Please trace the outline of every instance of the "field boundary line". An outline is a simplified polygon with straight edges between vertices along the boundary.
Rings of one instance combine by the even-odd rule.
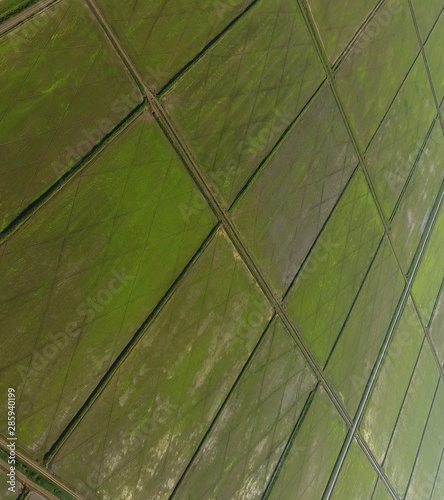
[[[427,228],[419,245],[419,250],[416,256],[411,275],[408,279],[401,266],[390,235],[390,226],[380,204],[367,167],[365,159],[351,125],[335,80],[334,72],[331,68],[322,43],[321,38],[311,14],[307,0],[298,0],[308,27],[334,93],[337,102],[356,152],[360,160],[360,164],[384,227],[384,231],[390,244],[393,253],[396,259],[398,267],[404,279],[404,287],[399,304],[395,312],[385,340],[382,346],[358,408],[352,427],[346,439],[345,445],[341,452],[323,496],[323,500],[330,500],[332,494],[347,454],[356,433],[379,372],[380,368],[404,307],[410,295],[411,287],[429,239],[443,201],[443,192],[439,197],[435,212],[430,215]],[[376,463],[372,463],[381,479],[384,483],[393,499],[400,500],[393,486],[387,481],[381,467],[376,467]],[[442,376],[442,367],[439,372]]]
[[[44,495],[49,496],[53,499],[59,500],[59,498],[48,490],[31,479],[25,474],[19,470],[20,464],[24,465],[38,475],[53,484],[65,493],[71,498],[77,500],[87,500],[86,498],[73,491],[73,490],[53,474],[49,470],[42,466],[34,460],[18,450],[16,450],[16,461],[18,458],[19,467],[16,467],[16,474],[20,481],[29,486],[34,490],[38,492],[40,490]],[[7,442],[0,436],[0,448],[3,453],[8,453]],[[9,467],[4,461],[0,459],[0,466],[4,463],[9,471]]]

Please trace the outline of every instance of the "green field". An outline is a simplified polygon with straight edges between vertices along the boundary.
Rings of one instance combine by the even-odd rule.
[[[122,500],[126,499],[129,485],[136,484],[154,496],[163,497],[170,493],[205,434],[207,429],[247,360],[271,317],[271,309],[223,231],[219,231],[212,240],[175,292],[169,303],[149,326],[141,342],[121,366],[111,382],[54,459],[53,468],[61,476],[92,498],[110,497]],[[90,457],[88,463],[78,458],[86,454]],[[172,468],[171,454],[176,457]],[[107,415],[106,426],[102,420]]]
[[[444,59],[444,49],[441,42],[444,35],[444,20],[441,16],[438,20],[433,30],[425,42],[425,51],[429,67],[431,72],[432,80],[439,103],[444,96],[444,77],[442,74],[442,70]]]
[[[421,38],[424,43],[426,41],[439,15],[442,10],[442,4],[441,0],[431,0],[426,4],[420,0],[412,0],[413,5],[416,19],[420,33]]]
[[[302,499],[313,500],[321,498],[323,492],[344,439],[346,429],[344,423],[322,389],[319,389],[306,413],[300,423],[295,439],[290,442],[286,457],[281,469],[277,471],[277,476],[272,484],[269,498],[273,500],[285,500]]]
[[[32,0],[0,0],[0,19],[5,18],[9,16],[16,11],[22,8],[28,4],[32,2]]]
[[[311,105],[291,130],[240,199],[231,212],[232,217],[273,286],[280,295],[284,295],[335,205],[358,162],[330,87],[326,84]]]
[[[324,71],[315,50],[309,43],[309,33],[296,3],[288,2],[280,9],[281,0],[262,0],[250,11],[195,64],[163,97],[162,101],[189,145],[193,148],[213,187],[228,205],[233,201],[242,187],[313,94],[324,78]]]
[[[136,86],[129,78],[129,74],[113,52],[105,36],[97,29],[98,25],[80,1],[67,0],[47,9],[42,13],[19,26],[0,38],[0,57],[3,67],[9,70],[0,74],[0,113],[2,126],[0,136],[0,230],[4,229],[14,218],[64,174],[111,131],[141,99]],[[117,100],[122,96],[131,96],[131,107],[127,109]]]
[[[401,1],[391,0],[386,2],[370,22],[368,27],[346,58],[336,73],[337,83],[352,125],[362,148],[366,148],[389,107],[405,76],[419,52],[419,46],[407,1]]]
[[[383,342],[402,292],[403,284],[402,276],[396,264],[395,258],[386,239],[384,239],[369,270],[366,278],[326,367],[325,372],[352,418],[355,414],[378,354]],[[364,336],[361,332],[365,329],[369,334]]]
[[[444,173],[438,166],[444,153],[444,139],[441,132],[439,120],[434,125],[410,180],[407,185],[393,219],[391,232],[397,254],[404,271],[407,272],[431,214],[440,186],[444,179]]]
[[[376,484],[377,479],[377,475],[374,469],[368,461],[362,450],[356,442],[353,441],[347,454],[338,479],[336,487],[331,498],[334,500],[342,500],[345,498],[372,498],[372,494]]]
[[[218,422],[204,441],[197,457],[177,492],[179,497],[188,498],[211,499],[215,495],[221,498],[235,498],[252,496],[264,490],[274,471],[279,459],[305,405],[310,392],[315,389],[316,379],[302,355],[289,337],[282,324],[275,321],[266,333],[256,352],[222,411]],[[294,399],[288,396],[295,393]],[[252,398],[252,393],[258,396]]]
[[[21,444],[40,458],[65,427],[203,242],[215,222],[210,210],[203,205],[201,211],[185,220],[181,208],[200,195],[180,162],[153,119],[143,116],[130,125],[115,141],[64,188],[18,233],[6,243],[0,266],[3,279],[0,287],[1,321],[10,334],[6,347],[10,355],[2,363],[1,388],[15,386],[21,397],[18,409],[21,416]],[[22,344],[14,343],[19,336]]]
[[[430,334],[436,348],[441,363],[444,363],[444,337],[442,328],[442,324],[444,320],[444,293],[442,290],[439,297],[437,301],[435,310],[431,320],[430,330]]]
[[[135,0],[123,3],[118,0],[98,0],[99,6],[136,66],[145,84],[154,92],[159,92],[189,61],[195,57],[232,21],[248,7],[252,0],[207,1],[199,0],[190,0],[180,2],[176,0],[152,0],[148,2],[139,2]]]
[[[160,0],[120,2],[116,0],[0,0],[0,397],[0,500],[415,500],[444,500],[444,68],[444,0]],[[6,482],[11,442],[15,443],[20,496],[7,491]]]
[[[444,261],[441,254],[444,242],[444,211],[441,210],[434,230],[428,246],[413,284],[412,292],[414,298],[417,302],[422,319],[426,325],[429,323],[435,304],[443,283],[444,265]]]
[[[348,44],[368,15],[377,3],[377,0],[356,0],[347,4],[346,9],[340,0],[308,0],[308,4],[312,12],[313,18],[319,30],[329,61],[333,64],[342,53]]]
[[[422,434],[428,422],[428,414],[436,396],[439,374],[428,345],[424,344],[417,363],[390,442],[384,462],[384,467],[396,490],[400,496],[404,497],[415,462],[419,447],[422,441]]]
[[[406,500],[412,500],[418,498],[430,498],[434,487],[438,466],[444,446],[444,429],[442,425],[442,416],[444,413],[444,384],[441,382],[437,392],[435,398],[426,427],[415,467],[408,489],[406,496]]]
[[[382,236],[382,228],[374,205],[362,174],[358,171],[351,180],[327,224],[304,264],[285,300],[288,313],[301,330],[308,345],[321,365],[325,364],[340,332],[351,306],[374,256]],[[346,265],[346,260],[353,261],[353,265]]]
[[[386,217],[390,218],[403,189],[414,167],[416,158],[421,151],[424,139],[436,115],[436,109],[433,100],[433,96],[422,59],[418,57],[396,97],[390,109],[380,125],[365,154],[369,171]],[[440,186],[436,180],[431,180],[436,187]]]

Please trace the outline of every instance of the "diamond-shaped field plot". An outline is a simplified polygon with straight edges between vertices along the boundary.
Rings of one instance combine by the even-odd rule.
[[[390,218],[399,197],[414,165],[428,131],[436,115],[436,109],[428,77],[422,57],[418,57],[401,88],[365,154],[366,161],[378,198],[386,217]]]
[[[383,234],[383,228],[375,205],[362,173],[358,170],[350,182],[301,269],[286,299],[286,307],[291,318],[298,327],[319,363],[324,365],[336,340],[372,260]]]
[[[419,50],[418,41],[407,0],[389,0],[382,6],[358,39],[354,47],[341,64],[336,74],[339,90],[362,147],[365,149],[385,114],[402,83]]]
[[[301,353],[288,333],[280,322],[275,321],[269,330],[211,430],[177,491],[177,498],[195,498],[200,500],[218,498],[259,498],[263,493],[293,430],[310,393],[316,386],[316,378]]]
[[[181,2],[177,0],[152,0],[145,2],[134,0],[123,2],[119,0],[98,0],[98,4],[122,44],[136,66],[145,83],[152,91],[157,92],[185,66],[195,57],[221,32],[252,3],[252,0],[187,0]]]
[[[0,231],[35,199],[46,190],[109,133],[141,100],[140,92],[109,43],[83,2],[76,0],[60,2],[27,21],[0,38],[0,58],[2,68],[7,69],[0,74]],[[130,106],[126,109],[119,100],[123,96],[129,99]]]
[[[2,485],[2,497],[1,495],[2,500],[16,500],[20,495],[23,489],[23,484],[16,478],[15,486],[12,491],[8,489],[11,487],[7,482],[11,479],[7,474],[10,472],[3,469],[0,469],[0,482]]]
[[[224,232],[219,231],[184,278],[161,312],[147,328],[144,335],[55,457],[51,468],[65,480],[91,499],[128,500],[141,500],[167,498],[180,478],[261,336],[271,317],[271,308]]]
[[[356,441],[353,441],[348,451],[340,471],[338,478],[331,496],[332,500],[359,499],[366,499],[370,500],[377,480],[377,473],[368,460],[359,446]]]
[[[366,441],[379,464],[384,461],[394,428],[417,361],[424,338],[422,329],[412,303],[408,301],[392,338],[380,369],[360,425],[361,434]]]
[[[441,161],[444,156],[444,139],[438,119],[434,125],[415,168],[400,201],[391,224],[391,236],[399,260],[405,272],[409,270],[413,258],[431,215],[441,185],[444,180],[444,166]]]
[[[346,433],[346,427],[344,422],[336,411],[322,387],[319,387],[311,404],[300,423],[293,440],[287,450],[281,465],[276,472],[270,494],[267,498],[271,500],[319,500],[325,488],[342,446]]]
[[[358,161],[330,87],[326,85],[303,114],[232,211],[233,219],[261,266],[280,295],[284,294],[302,263],[341,194]]]
[[[434,226],[418,271],[413,284],[412,291],[413,297],[417,303],[420,314],[424,323],[428,324],[431,318],[435,304],[440,293],[444,278],[444,260],[442,257],[442,251],[444,244],[444,210],[442,207]]]
[[[440,103],[444,95],[444,47],[442,42],[444,35],[444,14],[442,13],[434,28],[425,44],[425,51],[431,74],[433,83],[438,101]]]
[[[21,446],[39,457],[52,444],[153,309],[201,245],[215,223],[212,213],[202,200],[201,210],[184,219],[182,210],[201,195],[152,117],[144,115],[126,129],[89,165],[60,191],[25,225],[6,242],[0,260],[0,302],[1,342],[10,354],[0,362],[0,378],[4,387],[15,387],[17,391],[17,410],[20,415],[19,433]]]
[[[185,73],[163,97],[163,102],[211,181],[227,203],[231,203],[254,171],[314,93],[324,78],[324,72],[297,2],[285,0],[262,0],[214,45],[204,55],[190,70]]]
[[[344,2],[343,0],[307,0],[314,19],[319,31],[329,60],[333,64],[343,51],[364,21],[368,15],[378,2],[378,0],[348,0]]]
[[[350,415],[354,416],[386,334],[403,289],[404,281],[388,241],[384,239],[372,265],[343,330],[329,360],[325,371]]]

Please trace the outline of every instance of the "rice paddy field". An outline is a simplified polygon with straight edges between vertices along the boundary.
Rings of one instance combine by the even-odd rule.
[[[0,0],[0,500],[444,500],[444,0],[53,0]]]

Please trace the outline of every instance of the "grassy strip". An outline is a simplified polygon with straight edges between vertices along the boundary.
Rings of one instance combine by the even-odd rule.
[[[1,16],[0,17],[0,23],[2,23],[6,21],[12,17],[18,14],[39,1],[40,0],[30,0],[25,3],[16,7],[12,7]]]
[[[16,456],[16,470],[26,476],[30,481],[44,489],[61,500],[76,500],[75,498],[67,493],[61,489],[54,483],[47,478],[39,474],[36,470],[32,468],[28,465],[23,462]],[[8,459],[8,454],[4,449],[0,447],[0,459],[7,463]]]

